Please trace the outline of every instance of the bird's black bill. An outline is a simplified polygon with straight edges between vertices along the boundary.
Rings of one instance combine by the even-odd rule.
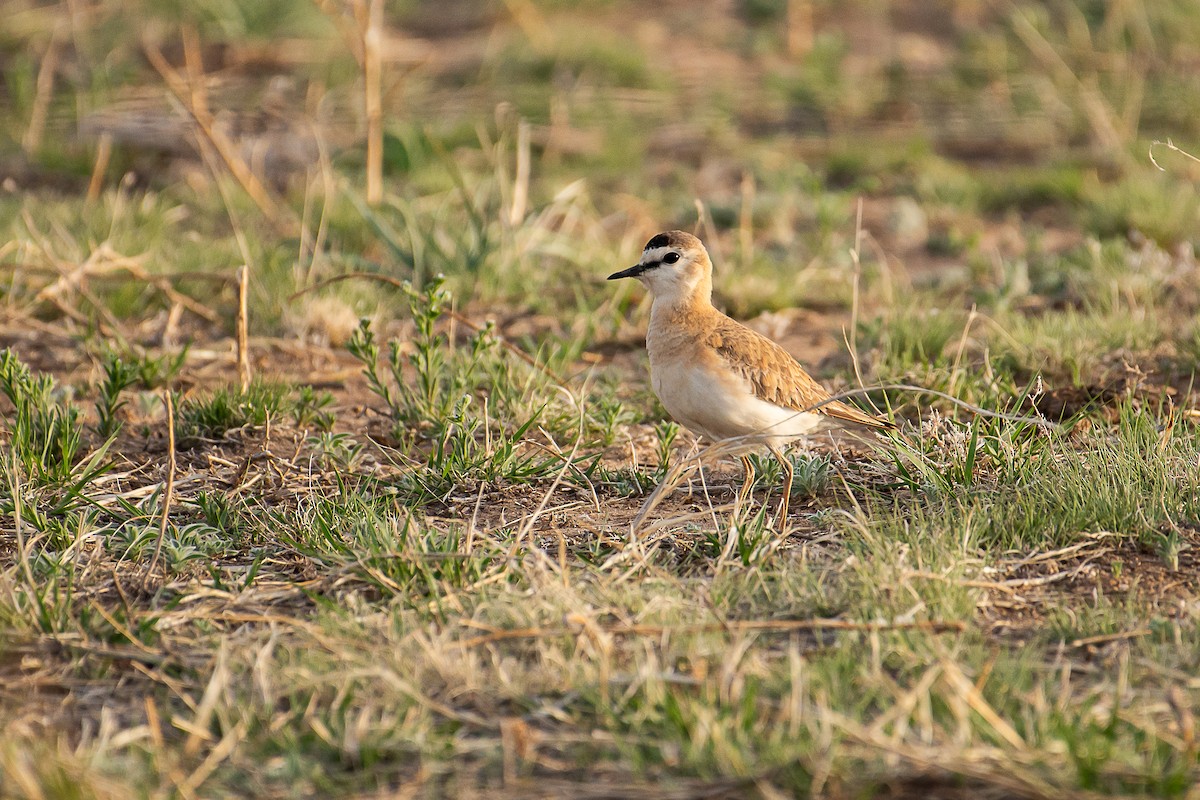
[[[641,264],[637,264],[629,268],[612,274],[608,276],[607,280],[611,280],[637,276],[646,271],[647,267]]]

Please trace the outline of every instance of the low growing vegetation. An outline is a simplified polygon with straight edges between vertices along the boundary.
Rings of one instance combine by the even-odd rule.
[[[369,4],[98,3],[19,6],[0,35],[0,173],[0,639],[0,798],[234,797],[1195,797],[1200,767],[1200,403],[1193,384],[1200,352],[1197,171],[1184,142],[1198,142],[1197,2],[950,4],[737,2],[710,14],[631,2],[388,5],[381,152],[368,154],[360,61]],[[890,411],[902,428],[889,442],[797,445],[790,517],[779,519],[780,465],[756,452],[753,494],[740,503],[741,463],[668,420],[650,389],[642,340],[649,304],[635,282],[605,283],[659,228],[697,229],[714,255],[718,303],[797,354],[828,387]],[[146,13],[146,31],[128,30],[130,9]]]

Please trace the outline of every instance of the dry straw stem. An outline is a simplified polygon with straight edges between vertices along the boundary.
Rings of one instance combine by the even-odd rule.
[[[96,157],[90,178],[85,201],[89,204],[95,203],[98,199],[102,189],[105,176],[112,152],[112,135],[106,132],[101,135],[97,145]]]
[[[518,122],[517,141],[516,166],[511,204],[509,211],[509,224],[514,227],[520,224],[524,218],[527,209],[531,168],[530,141],[530,126],[527,120],[521,118]]]
[[[947,659],[942,663],[942,672],[945,680],[962,698],[968,706],[987,722],[990,727],[1010,746],[1019,750],[1024,750],[1028,747],[1018,732],[987,703],[975,682],[967,677],[957,663]]]
[[[366,198],[369,205],[376,205],[382,201],[383,195],[382,170],[383,166],[383,131],[381,95],[382,69],[381,53],[383,32],[383,0],[369,0],[369,7],[366,17],[366,23],[362,31],[363,48],[364,102],[367,127],[367,179]]]
[[[158,535],[153,556],[145,574],[144,585],[148,585],[151,577],[158,563],[169,522],[169,518],[174,492],[175,476],[177,467],[173,393],[168,389],[164,394],[164,402],[166,410],[168,441],[168,454],[167,475],[163,498],[163,504]]]
[[[30,121],[22,140],[22,147],[27,155],[31,155],[39,149],[53,92],[54,79],[58,65],[61,43],[66,26],[65,21],[59,20],[54,29],[39,67],[35,87],[35,94],[31,111]]]
[[[237,336],[237,365],[241,389],[245,393],[249,387],[251,376],[251,369],[248,352],[248,293],[249,269],[246,264],[237,269],[238,295]]]
[[[854,245],[850,252],[854,271],[852,289],[851,318],[849,330],[849,337],[846,343],[851,357],[856,379],[860,387],[865,386],[861,371],[857,347],[858,318],[860,311],[861,255],[863,200],[860,196],[857,201]],[[843,334],[844,341],[847,335],[844,329]],[[875,408],[876,414],[880,411]]]
[[[199,75],[200,63],[192,53],[198,53],[199,48],[194,30],[185,28],[183,32],[185,52],[188,56],[189,72],[196,72],[190,81],[185,79],[168,63],[156,44],[145,37],[142,42],[143,50],[151,64],[160,74],[173,94],[189,113],[206,142],[214,147],[229,171],[270,221],[277,226],[281,223],[281,209],[258,178],[239,155],[235,146],[215,124],[215,120],[208,109],[205,89]]]

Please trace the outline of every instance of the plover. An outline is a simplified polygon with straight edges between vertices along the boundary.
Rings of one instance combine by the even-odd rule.
[[[764,444],[780,464],[785,476],[785,488],[780,510],[780,521],[786,519],[793,476],[793,464],[780,450],[786,443],[834,428],[889,430],[893,424],[835,399],[777,343],[735,321],[712,306],[712,264],[704,244],[693,235],[678,230],[659,233],[648,241],[638,264],[608,276],[608,280],[635,277],[654,295],[646,340],[653,389],[672,418],[694,432],[714,441],[738,439],[749,445]],[[746,476],[740,496],[744,502],[755,474],[747,455],[741,456]]]

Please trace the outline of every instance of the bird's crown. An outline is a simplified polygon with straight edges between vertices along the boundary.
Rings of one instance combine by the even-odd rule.
[[[676,248],[684,250],[703,248],[701,241],[695,236],[680,230],[672,230],[659,233],[652,237],[644,247],[643,252],[663,248]]]

